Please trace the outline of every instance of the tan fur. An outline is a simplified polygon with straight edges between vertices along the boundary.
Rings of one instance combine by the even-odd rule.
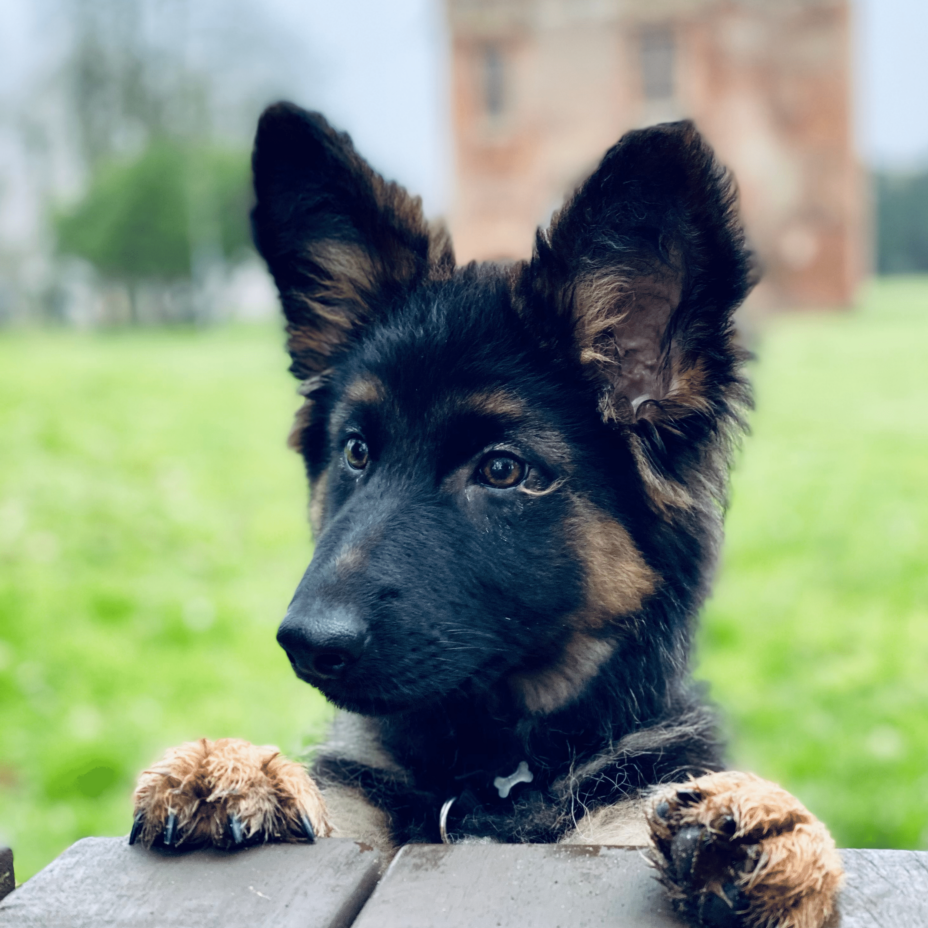
[[[287,446],[292,450],[299,452],[302,450],[302,435],[311,422],[313,409],[313,401],[310,399],[306,399],[296,413],[287,440]]]
[[[584,567],[585,575],[585,605],[573,620],[574,627],[581,629],[597,629],[615,621],[617,617],[628,616],[639,611],[645,599],[655,591],[658,581],[658,575],[647,565],[624,526],[588,501],[579,497],[573,497],[574,514],[568,520],[567,533]]]
[[[647,819],[648,802],[642,799],[635,799],[618,803],[597,810],[584,816],[575,827],[558,842],[562,844],[603,845],[631,847],[647,847],[651,839]]]
[[[681,484],[657,473],[648,461],[640,437],[630,431],[628,437],[629,446],[651,502],[661,514],[668,515],[671,509],[692,509],[695,505],[695,500],[689,491]]]
[[[561,708],[577,697],[616,649],[616,639],[599,637],[602,630],[610,626],[617,631],[634,633],[634,625],[628,622],[641,608],[645,598],[655,592],[658,576],[646,563],[624,527],[588,501],[578,497],[572,497],[574,513],[567,522],[567,533],[584,567],[584,605],[569,619],[574,630],[554,664],[530,673],[516,673],[510,679],[510,684],[521,697],[527,710],[534,713],[550,713]]]
[[[336,576],[340,579],[344,579],[354,572],[360,569],[364,564],[366,560],[365,552],[360,547],[354,546],[348,546],[337,554],[334,564]]]
[[[524,414],[525,409],[524,405],[518,397],[508,391],[500,389],[495,391],[469,395],[462,405],[466,408],[491,416],[497,416],[503,418],[516,418]]]
[[[456,265],[450,233],[442,221],[436,221],[430,224],[429,239],[429,279],[435,281],[448,280],[452,278]]]
[[[321,313],[317,313],[313,301],[304,295],[299,297],[306,306],[306,314],[313,322],[299,325],[289,323],[286,329],[288,335],[287,346],[288,352],[294,357],[304,357],[311,355],[327,359],[348,342],[348,333],[356,322],[353,318],[340,316],[334,323],[324,318]]]
[[[363,244],[332,239],[313,240],[305,244],[305,255],[315,269],[298,291],[282,294],[293,308],[288,309],[288,350],[307,367],[320,370],[327,366],[329,358],[347,344],[352,330],[369,322],[372,317],[375,294],[394,285],[411,286],[424,279],[442,280],[450,278],[455,264],[453,251],[447,230],[440,223],[431,227],[425,222],[420,198],[411,196],[401,187],[380,177],[354,151],[346,152],[353,174],[360,185],[367,185],[372,193],[379,221],[372,226],[370,239]],[[426,256],[417,249],[425,245]]]
[[[691,364],[680,357],[678,348],[665,338],[670,322],[682,299],[684,275],[680,254],[672,254],[668,265],[650,264],[600,267],[571,279],[547,281],[548,296],[574,324],[574,334],[582,363],[596,367],[603,386],[599,402],[600,412],[605,421],[621,424],[633,424],[639,407],[648,400],[663,401],[691,410],[705,411],[708,407],[706,371],[701,361]],[[525,265],[513,267],[510,277],[517,307],[524,310],[518,295],[518,287]],[[555,217],[547,234],[549,238],[555,233],[560,219],[560,212]]]
[[[370,255],[366,249],[359,245],[336,240],[318,240],[309,243],[306,250],[308,258],[322,266],[331,277],[324,287],[316,291],[317,298],[327,299],[336,303],[351,302],[364,305],[369,294],[376,284],[375,268]],[[326,316],[332,321],[338,322],[338,316],[330,310]]]
[[[257,836],[262,840],[305,841],[301,814],[307,814],[317,837],[329,836],[331,828],[326,805],[318,788],[302,766],[283,757],[277,748],[270,746],[259,747],[238,739],[202,740],[170,748],[157,763],[141,774],[134,796],[135,810],[145,816],[139,841],[149,847],[162,833],[170,812],[177,816],[173,846],[209,843],[226,847],[233,843],[229,833],[230,816],[237,815],[246,839]]]
[[[636,408],[645,398],[662,399],[667,395],[664,334],[682,295],[682,272],[674,265],[670,269],[619,267],[602,268],[579,278],[564,294],[567,299],[582,362],[597,365],[606,384],[601,404],[607,420],[627,423],[633,421]]]
[[[381,403],[386,399],[387,393],[385,385],[379,378],[371,374],[365,374],[352,381],[340,396],[329,417],[329,433],[333,442],[337,440],[342,429],[354,406],[359,404],[369,406]]]
[[[384,855],[385,866],[396,849],[392,841],[388,816],[380,809],[369,802],[361,790],[342,786],[327,786],[323,792],[330,819],[333,823],[332,836],[352,838],[376,848]]]
[[[292,450],[301,452],[303,448],[303,434],[312,422],[314,406],[313,394],[323,386],[329,371],[324,371],[300,383],[298,393],[306,398],[297,411],[287,439],[287,446]],[[327,472],[323,473],[310,483],[309,522],[315,536],[319,534],[323,514],[327,483]]]
[[[386,751],[383,746],[372,732],[367,719],[342,710],[337,712],[329,730],[323,749],[326,756],[345,758],[384,771],[403,776],[404,771]]]
[[[321,388],[324,383],[327,371],[309,378],[301,383],[297,392],[304,397],[304,402],[297,411],[287,439],[287,445],[290,449],[300,452],[302,448],[302,434],[311,423],[314,406],[313,394]]]
[[[574,291],[575,332],[583,363],[596,362],[608,382],[615,410],[621,408],[625,416],[628,404],[634,409],[643,396],[658,399],[664,395],[661,354],[663,336],[671,316],[679,301],[681,291],[679,281],[668,276],[634,277],[627,272],[610,269],[580,280]],[[616,421],[628,421],[625,417]]]
[[[595,677],[603,663],[610,657],[615,648],[615,642],[595,638],[577,631],[571,636],[554,665],[532,673],[516,673],[510,679],[510,684],[515,692],[520,695],[528,712],[547,714],[559,709],[578,696],[588,681]]]
[[[841,860],[829,831],[798,800],[782,788],[752,774],[730,771],[712,774],[667,787],[655,793],[649,813],[649,825],[656,841],[668,841],[682,828],[692,825],[705,826],[721,853],[708,859],[707,870],[718,859],[719,871],[706,873],[705,889],[720,893],[723,884],[734,881],[749,900],[745,928],[822,928],[836,913],[836,896],[844,880]],[[668,864],[655,843],[654,852],[665,883],[673,894],[680,896],[687,891],[669,878],[665,869]],[[666,814],[658,815],[655,809],[660,802],[668,803]],[[678,794],[681,789],[697,795],[698,801]],[[732,846],[732,853],[725,854],[726,843]]]
[[[385,397],[385,388],[381,380],[372,374],[368,374],[357,378],[348,385],[343,394],[343,401],[370,405],[382,402]]]
[[[682,297],[683,276],[677,257],[672,257],[670,267],[656,266],[605,268],[587,274],[571,285],[564,283],[556,296],[562,312],[572,314],[574,331],[582,362],[595,368],[602,386],[597,407],[604,422],[630,427],[644,417],[672,429],[674,420],[691,414],[710,412],[710,378],[703,358],[684,358],[678,345],[667,339],[667,331]],[[692,489],[660,475],[649,463],[639,436],[630,428],[625,433],[654,511],[669,519],[675,510],[693,508],[697,503]]]
[[[409,238],[423,237],[428,243],[428,261],[438,275],[447,273],[449,259],[453,263],[450,238],[441,225],[430,229],[423,216],[421,198],[412,196],[396,183],[383,181],[356,153],[351,152],[356,175],[365,179],[370,185],[377,208],[385,221],[376,227],[377,235],[370,248],[353,243],[326,240],[310,243],[307,248],[308,256],[321,265],[332,279],[332,290],[326,291],[339,301],[354,303],[355,308],[367,308],[371,293],[388,281],[407,284],[412,283],[421,271],[417,257],[407,244]]]
[[[561,479],[553,482],[542,489],[534,489],[525,485],[518,486],[518,492],[530,497],[536,498],[551,495],[556,492],[566,483],[566,479]]]
[[[309,516],[311,528],[315,538],[320,534],[323,514],[324,512],[328,473],[324,471],[311,485],[310,493]]]
[[[597,339],[606,332],[610,333],[627,320],[629,304],[634,300],[631,273],[617,268],[607,268],[580,278],[574,286],[573,295],[573,315],[575,322],[575,331],[581,352],[581,361],[585,363],[596,360],[611,362],[615,359],[597,349]]]
[[[709,377],[705,365],[705,359],[700,357],[691,365],[684,367],[679,359],[675,359],[672,368],[671,380],[667,394],[667,399],[673,402],[679,403],[689,408],[703,412],[710,412],[710,406],[707,396],[707,392],[709,388]]]

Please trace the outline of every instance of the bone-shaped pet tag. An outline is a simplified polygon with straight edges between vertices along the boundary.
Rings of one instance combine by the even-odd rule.
[[[507,798],[512,788],[519,783],[530,783],[534,778],[533,774],[529,769],[527,762],[523,761],[519,763],[515,772],[507,777],[496,777],[492,784],[497,788],[500,798],[504,799]]]

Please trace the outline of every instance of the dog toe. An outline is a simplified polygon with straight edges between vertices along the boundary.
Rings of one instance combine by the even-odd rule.
[[[766,925],[782,928],[821,928],[833,915],[842,878],[841,862],[828,831],[791,795],[779,787],[748,774],[727,772],[709,775],[678,787],[669,787],[656,796],[649,815],[656,865],[680,912],[690,923],[708,928]]]
[[[275,747],[258,747],[233,738],[210,742],[205,739],[170,749],[159,762],[140,776],[135,795],[135,813],[128,843],[174,848],[210,845],[232,848],[269,841],[312,841],[331,832],[327,811],[320,791],[301,765],[283,758]]]

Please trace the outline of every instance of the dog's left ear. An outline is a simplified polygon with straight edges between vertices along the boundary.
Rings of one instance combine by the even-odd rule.
[[[385,181],[355,152],[349,136],[335,131],[320,114],[307,112],[291,103],[278,103],[266,109],[259,122],[252,158],[256,203],[251,218],[255,243],[276,281],[287,320],[292,373],[303,380],[330,368],[334,357],[362,335],[364,328],[424,279],[449,277],[455,265],[450,240],[443,229],[430,229],[423,216],[421,202],[396,184]]]
[[[534,254],[516,282],[516,302],[558,340],[570,338],[584,368],[599,386],[599,408],[604,421],[628,428],[657,470],[679,470],[679,454],[719,432],[747,398],[738,372],[744,355],[735,344],[732,315],[750,289],[750,262],[737,216],[734,184],[690,121],[629,132],[607,153],[599,167],[559,212],[546,232],[539,231]]]

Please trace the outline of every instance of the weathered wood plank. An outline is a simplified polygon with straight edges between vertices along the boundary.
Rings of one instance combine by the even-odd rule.
[[[885,850],[842,850],[847,879],[841,902],[842,919],[841,928],[926,928],[928,924],[928,852]]]
[[[12,849],[0,846],[0,901],[13,890],[15,886],[15,880]]]
[[[272,926],[311,928],[428,928],[503,928],[528,925],[539,928],[602,926],[613,928],[673,928],[680,925],[640,851],[619,848],[540,845],[411,845],[402,850],[375,891],[381,857],[350,840],[329,839],[316,845],[271,845],[233,853],[206,851],[183,854],[150,852],[128,846],[123,838],[82,840],[31,880],[0,902],[1,928],[131,926],[138,928],[189,926]],[[849,878],[842,899],[842,928],[925,928],[928,924],[928,852],[853,850],[843,852]],[[12,855],[0,853],[0,878],[8,867],[12,884]]]
[[[354,928],[511,928],[528,925],[538,928],[602,926],[613,928],[668,928],[680,926],[649,866],[637,850],[614,848],[474,844],[451,846],[409,846],[401,850],[360,915]],[[926,928],[928,924],[928,852],[853,850],[843,852],[849,878],[841,900],[842,928]]]
[[[231,853],[211,850],[180,854],[148,851],[128,845],[125,838],[89,838],[79,841],[37,875],[0,901],[0,924],[5,928],[103,928],[110,925],[137,928],[222,928],[265,925],[286,928],[348,928],[376,884],[380,867],[379,853],[348,839],[329,839],[314,845],[267,845]]]
[[[639,851],[620,848],[546,845],[412,845],[402,848],[356,922],[354,928],[498,928],[530,926],[534,928],[678,928],[681,924]]]

